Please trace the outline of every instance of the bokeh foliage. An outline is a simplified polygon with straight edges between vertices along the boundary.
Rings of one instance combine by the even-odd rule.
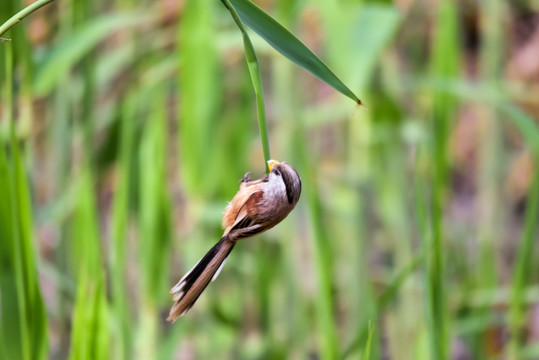
[[[250,33],[262,74],[272,157],[292,163],[303,179],[304,191],[297,209],[283,223],[259,238],[240,243],[225,268],[190,313],[172,325],[164,321],[171,303],[167,290],[221,237],[220,214],[237,189],[237,181],[248,170],[263,175],[263,156],[258,132],[255,96],[245,61],[241,34],[221,1],[55,0],[4,35],[13,41],[0,44],[0,359],[139,359],[338,358],[448,359],[537,358],[539,354],[539,255],[537,250],[539,119],[539,59],[525,55],[539,49],[539,8],[531,1],[361,1],[357,0],[265,1],[255,2],[301,39],[367,106],[362,108],[285,58],[254,33]],[[26,5],[19,0],[5,0],[0,9],[1,22]]]

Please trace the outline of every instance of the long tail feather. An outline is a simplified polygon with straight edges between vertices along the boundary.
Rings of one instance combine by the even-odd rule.
[[[195,303],[208,284],[216,278],[234,246],[235,242],[229,240],[225,235],[217,244],[213,246],[203,258],[186,274],[182,278],[170,291],[173,296],[173,300],[176,302],[171,309],[167,320],[173,322],[179,317],[185,314]]]

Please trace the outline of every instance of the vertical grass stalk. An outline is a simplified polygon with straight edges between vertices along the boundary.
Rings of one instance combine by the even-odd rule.
[[[138,220],[139,225],[138,252],[140,268],[141,290],[141,307],[137,340],[137,356],[144,358],[156,358],[160,340],[162,336],[160,332],[158,306],[164,298],[169,305],[167,278],[161,275],[167,273],[168,267],[171,242],[170,229],[170,217],[166,179],[166,157],[167,141],[166,104],[162,87],[152,90],[153,96],[150,100],[150,108],[154,109],[149,121],[145,123],[138,154],[139,185],[138,192],[139,205]]]
[[[535,170],[533,181],[530,189],[526,206],[526,212],[523,231],[515,264],[515,268],[513,276],[509,318],[509,325],[511,332],[511,339],[509,345],[509,358],[513,360],[521,358],[520,353],[520,349],[523,326],[525,322],[525,316],[523,306],[524,293],[526,288],[526,282],[529,278],[531,268],[534,249],[535,234],[537,230],[537,221],[539,213],[539,172]],[[536,169],[539,164],[539,161],[535,160]]]
[[[478,196],[478,210],[479,215],[478,226],[478,261],[477,272],[473,274],[475,286],[482,290],[491,290],[498,287],[498,275],[496,259],[497,244],[503,231],[507,228],[507,207],[503,206],[502,193],[503,174],[500,160],[503,156],[503,130],[501,126],[502,119],[492,107],[487,104],[480,106],[481,113],[487,122],[481,137],[481,145],[479,149]],[[482,38],[479,62],[483,80],[493,90],[498,90],[502,76],[502,50],[505,36],[502,35],[503,23],[502,2],[489,0],[481,2],[480,21]],[[491,335],[491,328],[477,335],[476,344],[486,343]],[[479,358],[492,356],[485,347],[476,346],[475,357]],[[493,310],[487,308],[476,310],[475,316],[485,316]]]
[[[305,133],[303,125],[298,128],[298,132],[302,138],[298,142],[297,152],[300,156],[304,173],[303,178],[309,186],[305,186],[305,195],[308,206],[312,232],[312,236],[314,240],[313,248],[314,254],[314,265],[316,274],[318,291],[315,301],[318,325],[318,331],[320,346],[320,357],[325,360],[332,359],[337,359],[339,356],[339,349],[338,336],[335,317],[333,311],[334,307],[332,289],[333,284],[332,271],[333,250],[331,246],[330,239],[325,227],[323,210],[318,190],[318,183],[316,175],[316,169],[309,157],[306,146],[308,143],[303,137]]]
[[[251,41],[247,32],[242,22],[233,7],[228,0],[221,0],[230,13],[235,23],[236,23],[242,34],[243,42],[245,51],[245,55],[248,67],[256,97],[256,101],[258,118],[259,129],[264,156],[266,173],[268,173],[269,169],[267,163],[271,158],[270,154],[268,134],[266,122],[265,106],[264,99],[261,75],[258,60]]]
[[[539,211],[539,174],[537,170],[539,166],[539,129],[534,118],[521,109],[513,105],[502,105],[503,112],[513,123],[521,134],[528,148],[532,154],[534,162],[534,174],[532,183],[528,191],[528,198],[526,204],[526,211],[521,238],[516,259],[514,264],[513,279],[511,283],[511,295],[509,307],[508,325],[511,333],[511,337],[506,350],[507,358],[513,360],[523,358],[524,354],[522,350],[523,331],[526,319],[524,305],[526,286],[532,286],[536,278],[537,273],[534,258],[535,236],[538,224],[537,219]]]
[[[179,128],[178,134],[182,179],[186,190],[191,196],[195,195],[207,198],[215,189],[218,169],[215,163],[217,157],[216,153],[218,134],[217,130],[220,118],[222,87],[222,79],[218,62],[219,57],[216,47],[216,32],[213,26],[215,15],[213,0],[187,1],[178,30],[178,59],[181,67],[190,70],[179,72],[179,88],[182,105],[179,110],[178,124]]]
[[[78,187],[77,202],[73,217],[72,255],[74,271],[77,275],[78,290],[73,312],[73,320],[71,334],[70,360],[110,359],[110,336],[108,315],[109,311],[105,290],[105,274],[103,270],[102,253],[98,223],[97,206],[94,196],[94,184],[93,177],[88,166],[80,171]]]
[[[314,242],[314,254],[315,268],[317,276],[317,282],[319,288],[316,301],[316,308],[320,328],[319,330],[321,353],[321,359],[336,359],[339,355],[338,339],[335,318],[333,313],[332,278],[332,253],[329,241],[329,237],[324,228],[321,204],[317,194],[317,182],[315,177],[311,176],[310,186],[306,189],[310,212]]]
[[[447,320],[449,316],[445,298],[444,241],[443,210],[444,203],[447,196],[447,182],[449,170],[448,157],[448,142],[450,125],[454,114],[455,101],[450,94],[436,93],[433,98],[432,115],[432,154],[431,159],[433,171],[433,177],[431,218],[432,234],[431,241],[426,249],[427,279],[427,321],[431,352],[431,358],[442,360],[447,359],[449,354],[449,340]],[[438,81],[448,81],[456,75],[458,70],[459,54],[457,14],[455,4],[448,0],[444,0],[439,4],[436,33],[434,39],[432,59],[432,74]]]
[[[7,44],[5,53],[6,83],[4,94],[7,103],[5,108],[10,128],[10,144],[0,144],[0,197],[4,200],[0,202],[0,341],[0,358],[12,359],[42,359],[46,357],[47,345],[46,317],[45,309],[38,282],[35,250],[33,238],[33,224],[29,193],[21,153],[16,135],[13,82],[13,53],[12,44]]]
[[[135,111],[131,110],[129,101],[124,100],[121,107],[120,134],[118,169],[117,183],[115,185],[115,194],[112,207],[112,223],[110,256],[112,301],[115,317],[115,324],[119,331],[116,332],[118,347],[114,349],[116,359],[128,359],[132,357],[130,353],[131,345],[131,332],[132,324],[130,320],[126,282],[127,268],[126,262],[127,242],[127,232],[129,217],[129,196],[131,188],[131,159],[135,116]]]

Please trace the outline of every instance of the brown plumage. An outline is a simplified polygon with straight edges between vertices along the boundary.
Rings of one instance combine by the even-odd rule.
[[[208,252],[171,290],[175,303],[171,309],[167,320],[172,322],[187,312],[194,304],[207,285],[218,276],[230,253],[238,240],[250,237],[261,233],[273,227],[285,218],[295,206],[301,193],[301,181],[297,173],[290,165],[272,160],[268,163],[271,173],[259,180],[251,181],[247,173],[241,180],[240,189],[225,209],[222,224],[225,230],[222,238]]]

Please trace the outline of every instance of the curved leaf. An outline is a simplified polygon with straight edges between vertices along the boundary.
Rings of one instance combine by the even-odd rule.
[[[53,89],[57,84],[72,68],[81,59],[101,41],[115,31],[125,27],[137,25],[150,20],[151,16],[142,13],[134,12],[133,13],[117,14],[112,14],[98,18],[94,21],[86,25],[59,44],[47,54],[43,61],[39,66],[34,83],[35,92],[39,95],[44,95]]]
[[[265,40],[275,49],[290,60],[308,71],[318,78],[361,105],[359,98],[330,70],[328,66],[324,63],[296,37],[274,19],[258,7],[248,0],[230,0],[230,2],[238,14],[242,22],[258,34]]]

